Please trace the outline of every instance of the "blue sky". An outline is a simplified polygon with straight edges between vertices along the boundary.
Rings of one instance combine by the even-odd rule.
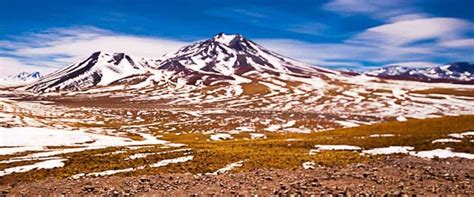
[[[97,0],[57,1],[47,0],[17,0],[5,2],[0,7],[0,74],[11,74],[23,70],[48,72],[76,61],[95,51],[124,52],[143,57],[158,57],[189,43],[209,38],[220,32],[239,33],[270,49],[287,56],[313,64],[339,69],[349,69],[364,70],[396,63],[415,66],[435,65],[455,61],[474,61],[474,1],[468,0],[447,1],[443,0],[340,0],[285,1],[271,0],[236,1],[216,0],[205,1]]]

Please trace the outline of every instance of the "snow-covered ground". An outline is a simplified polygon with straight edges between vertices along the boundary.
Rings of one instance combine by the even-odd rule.
[[[257,133],[250,133],[251,139],[265,139],[266,137],[266,135],[265,134]]]
[[[307,170],[308,169],[314,169],[316,164],[314,162],[310,161],[308,162],[306,162],[302,163],[302,165],[303,169]]]
[[[432,141],[432,143],[457,143],[462,141],[458,139],[444,138],[442,139],[437,139]]]
[[[393,146],[376,148],[364,150],[360,147],[348,145],[315,145],[316,149],[311,149],[308,154],[312,155],[317,154],[322,151],[360,151],[362,155],[376,155],[399,154],[407,154],[418,157],[427,158],[432,158],[436,157],[441,158],[458,157],[470,159],[474,159],[474,154],[469,153],[453,152],[451,148],[430,150],[424,151],[414,151],[414,147],[408,146]]]
[[[435,157],[442,158],[457,157],[470,159],[474,159],[474,154],[466,153],[453,152],[450,148],[445,148],[447,149],[438,149],[425,151],[413,152],[415,151],[408,153],[411,155],[424,158],[433,158]]]
[[[226,173],[230,171],[235,168],[241,167],[245,161],[241,160],[243,161],[239,161],[237,162],[231,163],[222,168],[217,170],[210,174],[214,175],[217,175]]]
[[[389,146],[391,147],[376,148],[367,150],[363,150],[362,153],[365,154],[377,155],[386,154],[407,154],[414,149],[414,147],[406,146]]]
[[[63,152],[80,151],[120,146],[134,146],[154,144],[167,144],[167,141],[160,140],[149,134],[141,134],[144,140],[140,141],[134,141],[124,137],[103,135],[85,132],[81,130],[73,131],[43,128],[28,127],[0,128],[0,144],[5,147],[10,147],[8,148],[0,148],[0,154],[9,154],[30,151],[40,151],[40,153],[31,154],[30,157],[51,156],[62,154]],[[74,146],[78,148],[64,148],[59,151],[55,149],[47,149],[51,146]]]
[[[81,173],[71,176],[71,178],[76,179],[78,179],[82,177],[93,177],[104,176],[108,176],[120,173],[136,171],[137,170],[145,169],[147,167],[151,167],[155,168],[164,167],[168,165],[173,164],[185,162],[189,161],[193,159],[193,156],[183,156],[185,157],[181,157],[170,159],[168,159],[162,160],[156,163],[151,164],[146,166],[141,166],[133,168],[129,168],[114,170],[108,170],[99,172],[85,173]]]
[[[52,160],[48,160],[39,162],[29,165],[20,166],[8,168],[0,171],[0,177],[14,173],[18,173],[27,172],[31,170],[46,169],[51,169],[55,168],[62,167],[65,165],[64,162],[67,159],[50,159]]]
[[[266,139],[268,132],[307,133],[372,124],[384,121],[406,121],[412,119],[474,114],[474,96],[464,93],[474,91],[474,86],[440,83],[425,83],[409,81],[383,80],[365,75],[352,76],[341,72],[310,65],[276,54],[238,35],[219,34],[209,40],[185,47],[158,60],[134,58],[124,54],[95,53],[90,57],[51,74],[30,86],[14,90],[0,90],[0,154],[9,158],[0,162],[8,165],[30,160],[33,164],[6,168],[0,172],[0,176],[37,169],[49,169],[67,165],[69,153],[117,147],[117,151],[97,154],[104,155],[125,154],[132,150],[159,145],[166,148],[185,146],[158,139],[162,136],[203,133],[208,141],[239,140],[238,133],[247,132],[251,139]],[[399,146],[381,147],[365,150],[361,147],[350,145],[317,145],[308,153],[317,154],[323,151],[351,151],[365,155],[404,154],[427,158],[440,157],[455,157],[472,158],[472,154],[454,152],[450,149],[440,149],[416,152],[411,146]],[[194,160],[193,151],[187,147],[178,149],[149,152],[137,151],[124,156],[124,162],[135,162],[163,154],[175,153],[181,156],[131,168],[112,169],[96,172],[85,172],[72,176],[76,178],[84,176],[103,176],[143,169],[149,167],[162,167],[172,164]],[[461,133],[454,133],[432,141],[436,146],[472,140],[473,131]],[[373,140],[389,140],[399,135],[381,132],[359,138],[369,137]],[[226,165],[212,174],[218,174],[227,172],[243,165],[244,160]],[[314,163],[304,162],[304,169],[314,167]],[[444,89],[448,93],[429,93],[437,89]],[[288,139],[289,146],[299,139]],[[116,103],[119,107],[108,107]],[[74,101],[71,106],[66,101]],[[55,92],[58,88],[64,91]]]
[[[24,172],[36,169],[46,169],[64,166],[64,161],[67,161],[67,158],[61,158],[60,155],[97,149],[102,149],[110,147],[146,147],[150,145],[160,145],[172,147],[177,147],[182,145],[170,143],[166,141],[158,139],[154,135],[143,133],[138,133],[144,140],[134,140],[124,137],[92,133],[81,130],[77,130],[73,131],[47,128],[23,127],[4,128],[0,127],[0,155],[8,155],[30,151],[36,151],[25,156],[13,157],[7,160],[0,161],[2,163],[12,163],[20,161],[41,161],[32,165],[20,166],[6,169],[0,172],[1,176],[13,173]],[[142,157],[142,155],[132,155],[131,159]],[[150,166],[159,166],[164,165],[164,161],[161,163],[154,164]],[[184,151],[189,151],[189,149],[178,149],[173,152]],[[104,174],[114,173],[115,171],[105,171]]]
[[[450,137],[461,139],[467,136],[474,136],[474,131],[467,131],[469,132],[459,133],[454,133],[447,135]]]
[[[210,136],[210,139],[214,141],[218,141],[222,140],[233,139],[233,138],[230,134],[226,133],[216,133],[218,134],[214,134]]]
[[[361,150],[361,147],[349,145],[315,145],[315,149],[311,149],[309,154],[315,154],[322,151],[356,151]]]

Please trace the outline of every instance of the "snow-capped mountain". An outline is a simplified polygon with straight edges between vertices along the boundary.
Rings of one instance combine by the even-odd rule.
[[[313,72],[316,68],[284,57],[268,50],[245,38],[239,34],[233,35],[228,35],[221,33],[208,40],[184,47],[176,52],[164,56],[164,60],[160,68],[169,70],[184,69],[189,69],[194,71],[218,74],[227,76],[240,75],[252,71],[291,73]],[[327,69],[318,68],[322,70]]]
[[[172,89],[176,90],[186,86],[193,89],[204,86],[213,86],[205,91],[216,88],[218,84],[222,87],[226,86],[225,92],[241,93],[246,89],[257,89],[261,91],[297,91],[302,88],[306,91],[319,89],[325,85],[338,84],[353,73],[336,71],[306,64],[283,56],[269,50],[238,34],[230,35],[220,33],[209,39],[183,47],[176,52],[170,53],[156,59],[146,59],[134,57],[121,53],[110,54],[103,52],[96,52],[86,59],[50,74],[22,89],[36,92],[76,91],[109,86],[115,86],[114,90],[122,90],[132,88]],[[474,78],[472,69],[473,65],[466,63],[454,63],[432,68],[413,68],[398,66],[392,66],[368,72],[367,75],[381,78],[438,82],[470,83]]]
[[[43,76],[38,72],[22,72],[16,75],[4,76],[0,76],[0,87],[18,86],[27,84],[35,81],[40,79]]]
[[[185,117],[197,118],[185,120],[184,124],[200,121],[209,122],[219,118],[218,129],[222,130],[222,122],[241,122],[250,123],[255,127],[266,128],[270,131],[285,130],[289,132],[307,132],[331,128],[346,127],[386,120],[395,120],[404,121],[410,118],[439,117],[439,115],[472,114],[474,107],[471,96],[450,95],[450,89],[474,90],[474,86],[454,84],[444,84],[422,83],[412,81],[384,80],[377,76],[406,74],[410,76],[420,72],[422,77],[433,76],[443,77],[450,76],[468,76],[473,66],[462,63],[450,64],[437,68],[417,69],[393,67],[364,75],[326,69],[306,64],[275,53],[239,35],[218,34],[212,38],[190,45],[156,59],[142,59],[119,53],[113,54],[97,52],[82,61],[46,76],[37,82],[21,88],[40,94],[26,94],[30,96],[37,96],[49,100],[59,101],[63,100],[83,102],[89,104],[98,101],[98,107],[110,102],[121,105],[131,103],[149,106],[155,109],[167,109],[182,110],[186,113]],[[263,117],[271,117],[269,122],[262,120],[241,120],[240,115],[253,114]],[[226,109],[239,115],[227,120],[219,119]],[[311,120],[304,123],[293,121],[284,123],[278,120],[284,117]],[[173,125],[177,119],[174,111],[157,114],[156,118],[167,114],[173,117]],[[203,114],[214,114],[208,119],[203,119]],[[429,96],[434,93],[441,93],[445,96]],[[297,112],[289,114],[287,110]],[[311,112],[307,114],[298,112]]]
[[[122,84],[131,85],[142,82],[148,84],[165,84],[174,86],[191,85],[197,86],[214,84],[220,82],[232,84],[252,81],[253,78],[267,78],[278,77],[285,81],[289,79],[308,82],[308,78],[321,76],[328,73],[333,74],[339,74],[339,72],[313,66],[284,57],[262,47],[238,34],[234,35],[228,35],[221,33],[210,39],[186,46],[173,53],[169,53],[158,59],[150,59],[136,58],[122,53],[110,54],[102,52],[96,52],[84,60],[48,75],[36,83],[24,88],[29,91],[40,92],[68,91],[83,90],[93,87]]]
[[[161,70],[174,71],[188,76],[188,84],[209,84],[214,81],[219,80],[239,80],[243,76],[250,77],[252,75],[286,75],[303,76],[312,75],[319,72],[338,73],[331,70],[308,65],[282,56],[271,51],[247,39],[240,34],[230,35],[220,33],[210,39],[183,47],[176,52],[168,54],[161,58],[158,69]]]
[[[382,68],[366,72],[367,75],[390,79],[411,80],[427,82],[437,82],[460,83],[470,84],[474,83],[474,65],[466,62],[456,62],[434,67],[416,68],[400,66],[395,65]]]
[[[47,75],[32,85],[25,87],[26,90],[37,92],[47,92],[63,90],[70,91],[81,90],[96,86],[105,86],[117,80],[133,75],[146,73],[149,67],[144,59],[135,59],[123,53],[116,53],[112,54],[101,52],[95,52],[89,57],[79,62]]]

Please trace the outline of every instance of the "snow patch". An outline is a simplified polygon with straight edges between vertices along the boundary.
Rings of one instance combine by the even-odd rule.
[[[222,168],[217,170],[216,171],[212,173],[212,175],[216,175],[223,174],[230,171],[235,168],[243,166],[244,161],[242,161],[244,160],[240,161],[229,164]]]
[[[458,139],[444,138],[446,139],[437,139],[432,141],[432,143],[448,143],[452,142],[453,143],[458,143],[462,141]]]
[[[474,135],[474,131],[468,131],[470,132],[459,133],[455,133],[447,135],[454,138],[456,138],[461,139],[465,137],[466,136],[472,136]]]
[[[81,173],[71,176],[72,179],[78,179],[86,176],[91,177],[104,176],[108,176],[120,173],[129,172],[144,169],[147,167],[145,166],[141,166],[134,168],[130,168],[114,170],[108,170],[99,172],[87,173]],[[162,160],[156,163],[147,166],[156,168],[160,167],[163,167],[172,164],[185,162],[189,161],[193,159],[193,156],[183,156],[185,157],[181,157],[170,159]]]
[[[265,134],[257,133],[250,133],[251,139],[265,139],[266,137],[266,135]]]
[[[414,150],[414,147],[408,146],[388,146],[390,147],[376,148],[367,150],[363,150],[362,153],[363,154],[377,155],[386,154],[407,154],[410,152],[408,151]]]
[[[353,122],[345,121],[334,121],[337,123],[341,125],[346,128],[355,127],[359,126],[360,125]]]
[[[58,155],[85,151],[90,150],[101,149],[109,147],[118,147],[122,146],[126,147],[135,146],[133,147],[158,144],[166,145],[172,147],[177,147],[184,146],[181,144],[174,144],[161,140],[150,134],[142,133],[136,133],[143,137],[144,139],[140,141],[135,141],[128,138],[88,133],[82,130],[72,131],[54,129],[27,127],[15,127],[11,128],[0,128],[0,139],[2,146],[12,146],[13,148],[9,147],[0,149],[0,153],[8,154],[13,153],[17,153],[21,151],[42,150],[41,152],[29,154],[29,155],[11,158],[8,160],[1,162],[13,162],[33,160],[40,160]],[[66,148],[47,148],[52,146],[69,146]]]
[[[226,133],[216,133],[218,134],[214,134],[210,136],[210,139],[214,141],[218,141],[222,140],[233,139],[233,138],[230,134]]]
[[[65,159],[52,159],[54,160],[50,160],[38,162],[30,165],[19,166],[5,169],[1,171],[0,172],[0,177],[14,173],[21,173],[26,172],[37,169],[51,169],[59,167],[62,167],[66,164],[63,162],[67,160]]]
[[[371,134],[373,135],[369,135],[369,137],[393,137],[396,135],[392,134]]]
[[[347,145],[315,145],[315,148],[317,149],[312,149],[310,150],[310,154],[315,154],[322,151],[356,151],[361,150],[361,148],[357,146]]]
[[[303,169],[307,170],[310,169],[315,169],[315,165],[316,165],[314,162],[310,161],[308,162],[304,162],[302,165]]]
[[[183,156],[185,157],[180,157],[172,159],[168,159],[160,161],[156,163],[150,165],[150,167],[162,167],[166,166],[170,164],[181,163],[189,161],[193,159],[195,157],[193,156]]]
[[[399,116],[395,119],[398,121],[403,122],[408,121],[406,120],[408,119],[403,116]]]
[[[474,159],[474,154],[467,153],[453,152],[452,149],[448,148],[444,149],[438,149],[425,151],[411,152],[409,153],[410,155],[425,158],[429,158],[431,159],[435,157],[442,158],[457,157],[470,159]]]
[[[281,129],[281,125],[271,125],[266,128],[264,129],[267,131],[273,132],[277,131]]]

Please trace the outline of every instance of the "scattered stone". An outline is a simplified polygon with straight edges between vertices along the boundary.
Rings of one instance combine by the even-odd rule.
[[[95,189],[94,187],[87,185],[89,186],[85,186],[83,189],[84,192],[89,193],[93,192]]]
[[[170,196],[234,196],[238,195],[247,196],[255,195],[260,196],[276,195],[283,196],[312,196],[316,195],[333,196],[378,196],[384,194],[388,196],[439,195],[451,195],[474,196],[472,169],[474,161],[457,158],[453,158],[435,161],[413,157],[392,156],[365,164],[351,164],[344,166],[319,166],[312,170],[296,169],[288,170],[270,169],[266,170],[262,169],[216,176],[194,175],[189,173],[177,174],[168,174],[132,176],[114,176],[87,178],[75,180],[62,179],[51,179],[28,183],[20,182],[13,185],[9,183],[0,186],[0,196],[30,196],[40,194],[57,196],[64,195],[135,196]]]

